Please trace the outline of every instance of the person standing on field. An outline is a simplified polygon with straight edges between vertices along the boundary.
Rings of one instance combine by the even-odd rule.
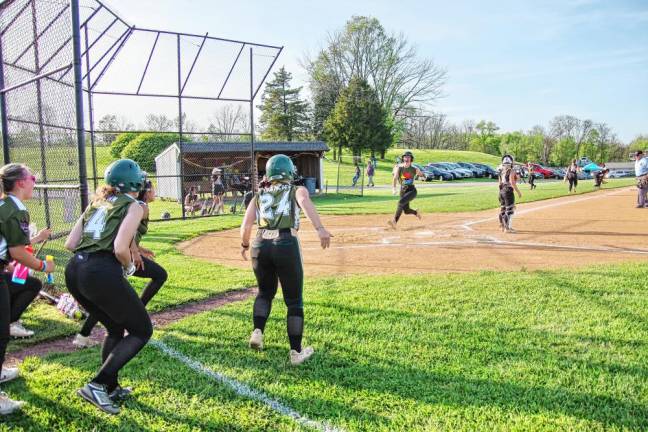
[[[281,154],[271,156],[266,165],[267,182],[263,183],[247,208],[240,230],[241,238],[241,256],[247,261],[247,251],[251,248],[252,265],[258,284],[258,293],[253,306],[253,330],[249,342],[251,349],[263,350],[265,327],[278,286],[281,281],[284,301],[287,307],[287,329],[290,346],[289,361],[294,366],[300,365],[314,354],[313,347],[302,347],[302,339],[304,323],[303,300],[303,266],[298,235],[300,209],[303,210],[316,229],[323,249],[329,248],[331,235],[324,227],[305,187],[294,185],[295,168],[290,158]],[[256,221],[258,228],[257,235],[250,244],[251,230]]]
[[[419,209],[410,209],[410,203],[417,197],[417,190],[414,184],[415,177],[426,177],[419,169],[413,166],[414,156],[411,151],[406,151],[400,158],[403,162],[396,165],[393,170],[392,191],[395,196],[397,193],[396,185],[400,182],[400,197],[394,218],[388,221],[389,226],[395,230],[402,213],[415,215],[420,221],[421,215]]]
[[[638,196],[637,201],[637,208],[645,208],[648,204],[647,200],[648,186],[648,159],[644,157],[644,152],[640,150],[635,153],[635,174],[637,181]]]
[[[366,172],[366,173],[368,180],[367,187],[374,187],[375,185],[373,179],[375,173],[375,169],[373,164],[370,160],[367,165]]]
[[[518,176],[514,168],[514,161],[512,156],[507,154],[502,157],[502,162],[499,171],[498,179],[499,187],[499,195],[500,209],[499,220],[502,231],[509,233],[514,233],[515,231],[512,227],[512,220],[515,210],[515,191],[520,199],[522,195],[518,188],[517,183]]]

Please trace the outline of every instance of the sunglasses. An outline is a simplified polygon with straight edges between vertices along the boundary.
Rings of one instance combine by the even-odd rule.
[[[26,180],[31,179],[35,184],[37,180],[37,177],[34,175],[30,175],[28,176],[27,176],[21,179],[22,180]]]

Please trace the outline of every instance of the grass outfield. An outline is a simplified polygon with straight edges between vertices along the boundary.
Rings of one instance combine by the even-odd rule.
[[[419,187],[417,197],[412,203],[412,208],[417,208],[424,212],[451,212],[476,211],[499,207],[497,185],[492,183],[476,186],[462,186],[449,183],[447,187]],[[391,187],[380,189],[365,189],[363,198],[359,196],[330,194],[315,197],[314,201],[319,211],[323,214],[343,215],[348,214],[363,214],[394,213],[398,198],[392,195]],[[518,185],[522,193],[522,199],[517,199],[517,203],[522,203],[555,198],[568,195],[568,189],[566,184],[562,182],[548,182],[538,181],[536,190],[530,191],[528,185]],[[609,179],[604,189],[629,186],[636,183],[635,178]],[[595,190],[592,179],[579,182],[578,194],[588,193]]]
[[[266,352],[256,353],[246,347],[250,329],[251,300],[184,319],[153,336],[208,367],[279,400],[314,421],[325,421],[343,430],[462,430],[587,431],[648,429],[648,303],[645,265],[623,265],[580,270],[501,273],[489,272],[443,276],[365,276],[308,280],[305,288],[306,342],[318,351],[312,361],[297,369],[288,366],[283,303],[277,300],[266,333]],[[118,417],[108,417],[78,398],[73,392],[91,378],[99,363],[98,349],[25,361],[23,366],[24,378],[2,387],[12,396],[29,401],[24,413],[5,418],[0,430],[22,431],[131,430],[181,431],[188,430],[302,430],[294,421],[273,412],[263,405],[238,396],[232,390],[197,373],[149,346],[122,373],[122,384],[135,386],[135,394]]]

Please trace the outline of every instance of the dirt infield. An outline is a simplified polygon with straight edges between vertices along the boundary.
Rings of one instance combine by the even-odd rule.
[[[316,233],[306,220],[300,233],[306,275],[332,275],[365,273],[378,274],[406,272],[464,272],[484,270],[504,270],[570,268],[600,263],[648,260],[648,209],[635,209],[636,193],[634,188],[624,188],[519,205],[513,223],[518,233],[506,234],[499,231],[496,209],[472,213],[440,213],[424,215],[421,221],[409,216],[403,216],[398,230],[389,230],[386,223],[390,215],[333,216],[324,218],[324,224],[335,236],[330,250],[321,251]],[[239,253],[240,238],[237,229],[206,235],[178,245],[183,253],[217,263],[250,269],[250,263],[242,260]]]

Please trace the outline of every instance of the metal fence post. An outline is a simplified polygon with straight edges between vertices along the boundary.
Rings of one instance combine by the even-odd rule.
[[[88,206],[88,188],[87,179],[86,156],[84,121],[83,96],[82,77],[81,45],[80,36],[79,0],[71,0],[71,15],[73,46],[73,59],[74,79],[75,101],[76,127],[79,167],[79,179],[82,211]]]
[[[1,124],[2,142],[3,150],[4,164],[10,163],[9,138],[8,124],[5,92],[0,92],[0,110]],[[2,51],[2,36],[0,33],[0,90],[4,89],[5,85],[4,80],[4,61]]]

